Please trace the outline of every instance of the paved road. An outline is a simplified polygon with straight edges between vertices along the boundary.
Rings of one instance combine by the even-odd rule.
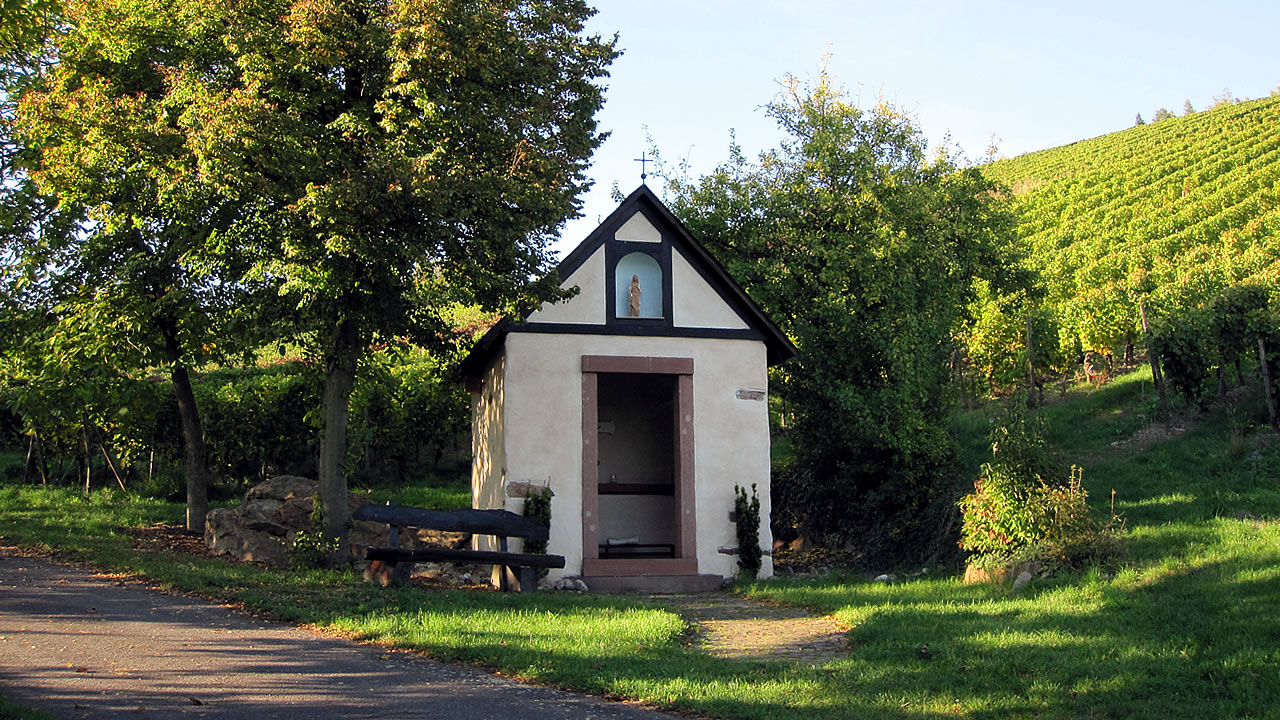
[[[443,664],[323,636],[289,626],[265,623],[224,607],[149,590],[136,584],[116,581],[81,570],[8,554],[0,547],[0,692],[17,703],[43,709],[61,718],[227,718],[332,720],[362,718],[437,718],[454,720],[513,719],[669,720],[671,716],[589,697],[510,682],[474,669]]]

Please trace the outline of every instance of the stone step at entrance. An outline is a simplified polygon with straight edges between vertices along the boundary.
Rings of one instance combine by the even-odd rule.
[[[725,579],[719,575],[707,574],[705,575],[648,575],[626,576],[597,576],[583,577],[584,581],[592,592],[607,593],[625,593],[629,592],[650,593],[683,593],[720,591]]]

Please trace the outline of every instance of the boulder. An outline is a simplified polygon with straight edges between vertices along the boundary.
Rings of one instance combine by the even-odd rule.
[[[262,530],[253,528],[243,522],[236,508],[218,508],[210,511],[206,516],[205,531],[205,544],[213,554],[225,554],[245,562],[255,562],[274,567],[288,567],[289,560],[285,547],[280,538]]]
[[[1025,570],[1018,575],[1018,576],[1015,580],[1010,591],[1012,593],[1017,593],[1023,589],[1032,579],[1032,575],[1031,572]]]

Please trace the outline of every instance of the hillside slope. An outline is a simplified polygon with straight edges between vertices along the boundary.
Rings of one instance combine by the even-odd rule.
[[[1031,265],[1041,273],[1047,308],[1066,339],[1079,337],[1087,350],[1117,348],[1139,326],[1138,303],[1142,297],[1154,312],[1172,313],[1202,304],[1228,286],[1249,282],[1270,288],[1274,298],[1280,286],[1280,96],[1219,107],[989,164],[983,171],[1011,188],[1022,241]]]

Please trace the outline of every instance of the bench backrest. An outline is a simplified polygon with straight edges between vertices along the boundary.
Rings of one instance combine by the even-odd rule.
[[[519,515],[506,510],[497,509],[491,510],[465,509],[452,511],[435,511],[410,506],[365,504],[359,507],[353,514],[353,519],[386,523],[390,525],[447,531],[541,540],[549,540],[549,529],[536,519]]]

